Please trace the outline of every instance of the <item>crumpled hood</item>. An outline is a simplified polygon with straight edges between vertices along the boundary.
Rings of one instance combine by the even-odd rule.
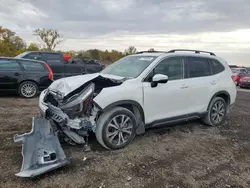
[[[121,81],[125,78],[123,77],[117,76],[105,74],[98,73],[94,73],[92,74],[88,74],[76,76],[68,77],[56,80],[48,87],[49,90],[58,91],[64,96],[68,95],[71,92],[75,90],[87,82],[92,80],[98,77],[98,76],[102,76],[101,77],[113,80]]]

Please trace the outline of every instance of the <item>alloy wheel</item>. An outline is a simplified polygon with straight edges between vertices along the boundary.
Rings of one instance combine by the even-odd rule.
[[[21,89],[21,94],[25,97],[29,98],[34,96],[36,93],[36,89],[35,85],[30,83],[27,83],[23,85]]]
[[[111,120],[108,124],[106,130],[106,135],[110,144],[113,144],[119,146],[125,144],[130,138],[132,134],[133,128],[133,123],[130,117],[126,115],[118,115],[111,119]]]
[[[211,117],[212,121],[216,124],[219,124],[223,119],[226,113],[226,110],[225,105],[222,101],[218,101],[213,105],[211,113]]]

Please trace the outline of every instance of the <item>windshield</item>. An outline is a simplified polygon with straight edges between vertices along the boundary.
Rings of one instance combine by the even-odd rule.
[[[101,73],[124,77],[129,78],[135,78],[139,76],[157,57],[155,56],[127,56],[122,58],[105,68]]]

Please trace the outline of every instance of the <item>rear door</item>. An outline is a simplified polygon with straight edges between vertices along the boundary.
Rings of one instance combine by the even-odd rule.
[[[19,83],[23,76],[23,71],[20,65],[16,60],[10,59],[0,59],[0,90],[14,90],[18,88]]]
[[[188,90],[189,96],[187,96],[187,100],[189,101],[188,110],[189,112],[194,113],[201,112],[205,112],[207,108],[209,102],[212,96],[216,91],[218,88],[218,82],[217,77],[213,76],[211,72],[211,68],[209,62],[206,58],[200,57],[186,57],[186,61],[185,61],[187,73],[187,77],[186,79],[188,82]]]
[[[48,79],[48,71],[44,64],[43,63],[30,61],[26,60],[19,60],[19,62],[23,68],[24,69],[23,74],[25,79],[28,80],[32,80],[38,83],[38,87],[41,89],[48,87],[51,83],[51,80]]]

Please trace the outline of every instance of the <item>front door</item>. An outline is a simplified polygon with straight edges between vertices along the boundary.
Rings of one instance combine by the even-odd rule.
[[[0,59],[0,90],[13,90],[17,89],[20,80],[23,74],[23,71],[21,67],[17,61],[15,60],[9,59],[11,60],[5,59]]]
[[[145,118],[146,124],[154,123],[163,121],[169,118],[180,118],[180,116],[186,115],[189,102],[187,98],[189,94],[188,91],[188,84],[186,79],[184,79],[184,62],[183,58],[179,57],[169,57],[162,60],[153,70],[148,76],[143,83],[144,97],[144,104]],[[159,83],[156,88],[151,86],[152,77],[157,74],[163,74],[168,76],[169,80],[167,83]]]

